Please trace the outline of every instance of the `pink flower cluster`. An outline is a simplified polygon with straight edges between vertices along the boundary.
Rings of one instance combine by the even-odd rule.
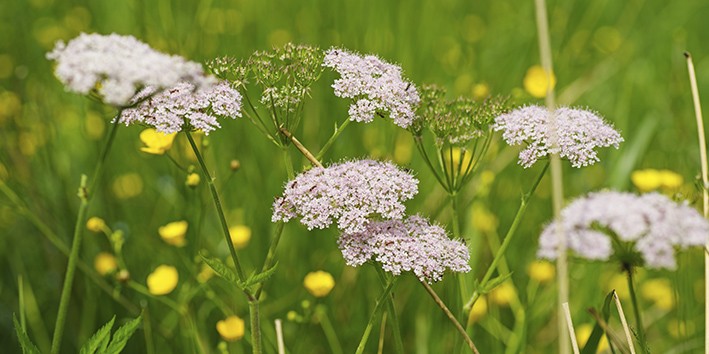
[[[709,232],[709,223],[694,209],[684,204],[678,204],[657,192],[638,196],[630,193],[609,191],[590,194],[571,203],[561,212],[562,231],[566,238],[568,248],[580,257],[593,260],[606,260],[610,258],[619,244],[628,245],[632,251],[640,255],[645,265],[651,268],[663,268],[674,269],[676,265],[674,254],[676,248],[684,249],[693,246],[705,246]],[[540,237],[538,255],[542,258],[553,259],[557,258],[557,222],[547,225]]]
[[[359,266],[370,260],[381,263],[382,269],[395,275],[408,271],[413,272],[420,280],[430,283],[441,280],[445,271],[464,272],[470,272],[468,248],[462,241],[449,239],[444,229],[437,225],[432,225],[425,219],[419,216],[412,216],[405,220],[388,220],[369,223],[363,231],[354,233],[343,233],[338,240],[339,247],[347,264],[351,266]]]
[[[342,76],[332,84],[336,96],[354,100],[349,109],[349,116],[352,121],[365,122],[371,122],[377,113],[388,113],[396,125],[406,129],[411,125],[415,117],[415,112],[420,101],[419,95],[415,87],[409,82],[402,78],[400,67],[386,62],[373,55],[362,56],[340,49],[332,48],[327,52],[322,65],[336,70]]]
[[[234,118],[241,116],[241,94],[230,86],[225,80],[216,84],[198,88],[189,83],[183,82],[171,88],[158,92],[152,87],[145,88],[135,97],[134,101],[146,99],[135,108],[123,109],[119,121],[127,125],[138,123],[146,124],[154,127],[159,131],[168,134],[182,131],[186,125],[191,129],[201,130],[206,134],[220,127],[217,117],[221,116]]]

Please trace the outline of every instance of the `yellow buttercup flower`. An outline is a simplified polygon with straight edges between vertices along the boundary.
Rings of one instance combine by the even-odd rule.
[[[593,330],[593,325],[586,323],[576,327],[576,337],[578,341],[579,346],[584,347],[588,341],[589,338]],[[597,348],[597,353],[604,352],[608,349],[608,343],[607,339],[604,334],[601,338]]]
[[[651,279],[644,281],[641,287],[641,293],[644,298],[651,301],[659,308],[663,310],[671,310],[675,304],[674,294],[669,280],[659,278],[657,279]]]
[[[670,190],[678,189],[683,185],[684,181],[682,176],[675,172],[670,170],[659,170],[661,184],[662,188]]]
[[[175,267],[167,265],[160,265],[151,273],[147,276],[147,286],[150,293],[154,295],[163,295],[168,294],[176,288],[178,282],[179,276],[177,269]]]
[[[304,286],[313,296],[318,297],[323,297],[329,294],[335,284],[335,280],[330,273],[323,271],[315,271],[307,274],[303,281]]]
[[[97,233],[102,232],[106,229],[106,224],[104,220],[98,217],[92,217],[87,220],[86,227],[89,231]]]
[[[233,315],[223,320],[218,321],[216,325],[216,329],[222,338],[227,341],[235,341],[240,339],[243,337],[245,329],[245,325],[243,320],[237,316]]]
[[[479,297],[472,307],[469,313],[468,323],[473,323],[479,320],[487,314],[488,307],[486,299],[482,297]]]
[[[118,269],[118,264],[116,258],[113,254],[106,252],[99,252],[96,256],[94,260],[94,267],[97,272],[102,276],[112,273]]]
[[[149,128],[144,130],[140,133],[140,140],[147,146],[141,147],[141,151],[151,154],[162,155],[171,148],[177,133],[166,134],[159,132],[153,128]]]
[[[556,79],[553,73],[551,75],[551,80],[549,80],[549,76],[541,66],[536,65],[529,68],[524,78],[523,83],[524,88],[531,96],[538,98],[545,98],[549,87],[549,81],[551,81],[552,90],[556,83]]]
[[[516,296],[516,290],[514,286],[511,282],[508,281],[501,284],[491,291],[488,295],[490,302],[503,306],[507,306],[513,301]]]
[[[200,175],[196,173],[191,173],[187,176],[185,184],[190,187],[194,187],[198,186],[201,180]]]
[[[535,261],[530,263],[527,269],[530,278],[535,280],[540,283],[545,283],[549,282],[553,280],[555,276],[555,268],[553,264],[549,262],[545,261]]]
[[[251,236],[251,230],[248,226],[242,225],[237,225],[229,228],[229,231],[232,243],[236,249],[241,249],[245,248],[248,244],[250,240]]]
[[[638,170],[634,171],[631,175],[631,181],[639,191],[643,192],[647,192],[652,191],[658,189],[661,185],[661,177],[660,173],[656,170],[652,169],[645,169],[643,170]]]
[[[185,236],[188,228],[188,222],[183,220],[169,223],[163,226],[159,227],[158,232],[161,238],[167,243],[174,246],[181,247],[186,244]]]

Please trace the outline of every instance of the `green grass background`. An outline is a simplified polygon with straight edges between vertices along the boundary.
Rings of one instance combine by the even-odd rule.
[[[521,90],[525,70],[539,62],[533,0],[476,1],[175,1],[166,0],[138,1],[13,0],[0,2],[0,176],[23,200],[28,209],[69,245],[79,201],[75,196],[81,173],[92,173],[103,139],[88,133],[90,117],[101,117],[106,132],[113,110],[62,89],[45,57],[57,40],[68,40],[83,32],[131,34],[158,49],[202,62],[221,55],[242,57],[289,41],[326,47],[339,46],[378,56],[401,65],[413,83],[438,83],[456,95],[471,95],[473,86],[485,82],[493,93],[511,94],[523,102],[537,102]],[[699,171],[697,139],[683,50],[691,51],[695,59],[700,93],[709,96],[709,3],[703,0],[550,1],[548,7],[559,102],[595,109],[615,125],[626,139],[618,151],[602,150],[600,163],[580,170],[565,166],[565,193],[569,198],[602,188],[632,190],[629,175],[635,168],[670,168],[685,177],[687,194],[693,201],[698,195],[692,186]],[[148,273],[161,263],[174,264],[180,271],[180,286],[169,296],[177,301],[194,287],[195,253],[201,249],[227,256],[204,182],[196,191],[184,187],[184,175],[165,158],[140,153],[139,127],[121,127],[90,211],[126,233],[125,255],[132,278],[143,284]],[[280,269],[266,288],[267,297],[262,306],[267,353],[273,350],[273,320],[293,310],[303,313],[302,300],[324,304],[345,352],[353,351],[381,289],[372,267],[346,268],[337,248],[335,230],[309,232],[294,221],[287,225],[279,250]],[[41,348],[46,348],[52,332],[67,260],[8,198],[0,197],[0,349],[18,353],[11,317],[19,311],[18,276],[23,278],[29,334]],[[232,219],[253,228],[253,240],[241,254],[248,270],[261,265],[272,229],[270,204],[287,178],[278,151],[245,119],[223,122],[223,128],[209,136],[206,154]],[[655,352],[694,352],[702,347],[703,330],[702,252],[688,252],[680,257],[680,272],[644,272],[644,278],[670,278],[678,304],[670,312],[656,310],[651,302],[643,301],[651,346]],[[548,182],[545,178],[506,257],[526,313],[523,352],[540,353],[555,351],[554,286],[541,286],[534,302],[528,302],[526,266],[534,259],[537,235],[551,214]],[[407,353],[438,353],[452,350],[459,338],[414,278],[408,275],[401,280],[396,296]],[[475,182],[469,186],[465,204],[480,202],[499,218],[498,233],[505,235],[522,193],[531,183],[538,169],[525,170],[514,163],[514,152],[499,141],[487,167],[497,173],[488,195],[475,194]],[[79,272],[74,286],[63,350],[71,353],[114,314],[124,319],[132,315]],[[352,124],[325,158],[326,162],[357,157],[393,158],[394,146],[411,142],[408,133],[380,119],[368,125]],[[335,76],[327,71],[314,88],[297,136],[315,152],[326,141],[334,125],[346,117],[347,101],[334,97],[329,86]],[[127,289],[119,289],[132,303],[148,307],[156,353],[188,353],[197,351],[187,323],[162,304]],[[576,262],[571,263],[571,306],[576,324],[592,322],[585,308],[599,306],[618,265]],[[450,220],[444,194],[414,149],[409,166],[421,180],[420,194],[408,205],[410,211],[428,215],[446,225]],[[473,339],[485,353],[503,353],[514,319],[509,307],[491,305],[490,312],[474,329]],[[292,353],[330,353],[321,325],[309,320],[284,323],[286,345]],[[215,351],[219,338],[213,325],[224,316],[204,292],[188,304],[207,347]],[[474,276],[481,277],[491,258],[487,240],[473,228],[469,210],[464,212],[463,228],[473,245]],[[334,274],[337,284],[330,296],[316,302],[301,285],[304,275],[320,268]],[[188,247],[179,250],[163,243],[157,235],[158,226],[179,219],[189,220]],[[110,187],[117,176],[136,172],[143,181],[142,194],[119,200]],[[218,280],[210,281],[212,291],[243,319],[249,317],[245,300]],[[90,265],[96,253],[109,249],[105,239],[87,232],[81,258]],[[455,278],[450,276],[435,287],[456,308]],[[146,352],[146,336],[139,330],[125,352]],[[675,320],[686,324],[677,338],[668,333]],[[229,345],[234,352],[249,352],[245,340]],[[231,159],[238,159],[243,167],[234,174],[228,169]],[[376,352],[376,330],[367,352]],[[293,151],[297,167],[308,163]],[[172,150],[179,157],[185,140]]]

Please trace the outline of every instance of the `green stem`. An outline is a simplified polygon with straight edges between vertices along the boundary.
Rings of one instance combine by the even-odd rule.
[[[387,309],[391,323],[394,340],[395,348],[395,353],[402,354],[404,353],[403,344],[398,317],[396,311],[394,299],[393,294],[389,294],[391,295],[387,298]],[[376,269],[383,287],[386,286],[387,278],[384,270],[377,266],[375,266],[375,270]]]
[[[240,281],[244,281],[245,277],[243,269],[241,265],[235,249],[231,240],[229,229],[215,185],[202,156],[196,144],[189,131],[184,131],[196,157],[205,176],[211,192],[213,201],[215,205],[227,246],[228,246],[233,261]],[[244,290],[250,301],[252,298],[251,294],[246,290]]]
[[[425,281],[419,281],[424,287],[429,294],[453,324],[458,332],[459,332],[472,352],[476,354],[480,354],[472,340],[468,335],[466,331],[436,293]]]
[[[547,162],[537,177],[529,191],[522,198],[520,206],[510,227],[492,262],[488,268],[483,278],[480,283],[479,288],[484,288],[489,281],[497,267],[498,264],[503,257],[520,223],[528,205],[528,202],[531,197],[540,183],[549,166],[549,162]],[[472,297],[464,307],[465,310],[470,310],[477,299],[479,298],[480,294],[477,288]]]
[[[292,159],[287,146],[282,147],[284,162],[287,174],[289,180],[293,179],[295,176],[292,160]]]
[[[284,228],[285,223],[281,221],[276,224],[276,230],[273,238],[270,245],[264,264],[262,268],[262,272],[264,272],[270,268],[273,264],[275,257],[276,250]],[[264,286],[264,282],[260,282],[255,293],[255,298],[259,299],[262,292]]]
[[[87,189],[88,179],[86,175],[82,175],[78,195],[81,200],[75,226],[71,249],[64,280],[51,348],[51,354],[58,354],[60,350],[71,294],[75,272],[79,259],[79,253],[83,235],[83,230],[90,200],[94,192],[94,188],[102,172],[107,157],[117,132],[118,123],[121,110],[119,110],[115,118],[107,139],[100,153],[98,161],[94,171],[93,179],[90,185],[90,189]]]
[[[253,354],[262,354],[261,337],[261,332],[259,312],[259,303],[258,299],[254,299],[249,301],[249,308],[251,329],[252,351]]]
[[[640,309],[639,307],[632,274],[633,270],[632,266],[628,266],[626,269],[627,274],[628,284],[630,295],[633,307],[635,316],[637,333],[639,342],[643,352],[648,353],[644,327],[642,321]]]
[[[331,353],[336,354],[343,354],[342,348],[335,331],[324,306],[320,305],[316,310],[318,320],[322,328],[327,340],[330,347]]]
[[[414,136],[415,144],[421,155],[424,159],[424,162],[428,165],[429,169],[434,175],[434,176],[447,193],[449,190],[442,178],[439,174],[437,169],[434,168],[433,164],[430,159],[423,144],[422,137],[420,136]]]
[[[389,281],[383,292],[377,300],[374,311],[372,313],[356,350],[356,354],[362,354],[368,338],[370,334],[378,314],[381,310],[383,306],[390,294],[396,281],[396,277],[389,280]]]
[[[339,136],[349,124],[352,121],[347,117],[344,122],[338,126],[333,134],[323,146],[316,156],[316,160],[322,160],[324,154],[328,151]]]

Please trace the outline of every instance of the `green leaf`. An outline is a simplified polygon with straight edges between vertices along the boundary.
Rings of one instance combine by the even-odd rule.
[[[122,326],[114,333],[113,338],[108,348],[102,351],[103,354],[117,354],[121,352],[125,346],[127,342],[137,329],[140,324],[142,319],[142,315],[128,322]]]
[[[483,284],[475,283],[475,287],[478,293],[482,295],[487,294],[504,282],[510,278],[511,278],[512,272],[507,274],[498,276],[498,277],[489,280]]]
[[[18,339],[22,348],[22,354],[40,354],[39,350],[30,339],[25,331],[22,327],[16,317],[13,313],[13,319],[14,325]]]
[[[221,260],[217,258],[208,257],[200,252],[200,256],[203,260],[206,263],[221,277],[234,284],[235,284],[241,288],[241,285],[239,280],[235,273],[225,264]]]
[[[110,339],[110,333],[112,328],[115,321],[115,314],[111,320],[95,332],[95,334],[82,346],[80,350],[80,354],[92,354],[96,353],[99,349],[105,348],[107,344]]]
[[[600,323],[597,322],[594,327],[584,347],[581,352],[581,354],[593,354],[597,353],[599,343],[602,337],[605,333]],[[601,311],[603,319],[607,322],[610,316],[610,308],[613,301],[613,297],[614,289],[606,296]],[[610,339],[608,343],[611,343]]]
[[[242,288],[246,288],[263,282],[270,278],[274,273],[278,265],[277,261],[271,268],[264,271],[260,273],[252,275],[242,283],[240,284]]]

